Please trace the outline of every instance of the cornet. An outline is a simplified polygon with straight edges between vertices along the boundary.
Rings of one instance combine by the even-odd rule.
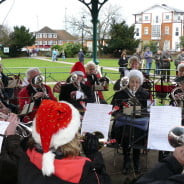
[[[22,139],[25,138],[30,137],[32,134],[32,128],[28,126],[32,125],[32,122],[33,121],[29,122],[25,124],[20,122],[17,127],[16,132],[17,136],[18,134]]]
[[[168,140],[171,146],[175,148],[175,147],[182,146],[184,145],[184,127],[182,126],[180,127],[175,127],[169,131],[168,136]]]
[[[128,86],[129,82],[129,78],[125,76],[121,78],[120,83],[120,90],[124,89]]]
[[[31,136],[32,132],[32,128],[30,126],[32,125],[32,121],[31,121],[27,123],[23,123],[19,122],[19,124],[17,126],[16,130],[16,134],[20,136],[22,138],[20,139],[26,138],[30,136]],[[0,118],[4,120],[7,120],[9,116],[10,115],[3,114],[5,113],[0,112]]]
[[[44,95],[43,99],[49,99],[49,94],[48,96],[47,91],[44,85],[43,86],[44,77],[42,75],[39,75],[35,76],[32,80],[32,84],[35,85],[40,86],[38,87],[42,90],[40,91],[44,93]]]

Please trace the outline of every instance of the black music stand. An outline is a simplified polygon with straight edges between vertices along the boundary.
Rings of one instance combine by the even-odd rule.
[[[116,124],[121,123],[121,127],[122,126],[118,131],[122,131],[121,134],[121,140],[119,143],[120,146],[128,149],[130,148],[137,149],[147,149],[146,139],[147,135],[148,128],[149,122],[149,112],[145,111],[145,112],[138,112],[136,111],[136,107],[134,104],[133,109],[131,116],[127,116],[127,115],[122,113],[122,116],[119,116],[116,120]],[[147,154],[146,156],[146,170],[147,168]],[[139,114],[141,113],[141,116],[137,116],[137,114]],[[128,143],[126,141],[128,138]],[[140,117],[143,116],[145,117]],[[124,141],[125,138],[125,143]],[[128,144],[128,146],[126,145]]]

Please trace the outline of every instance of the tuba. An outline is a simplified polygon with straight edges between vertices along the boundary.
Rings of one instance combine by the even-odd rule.
[[[168,140],[171,146],[175,148],[175,147],[182,146],[184,145],[184,127],[182,126],[180,127],[175,127],[169,131],[168,136]]]

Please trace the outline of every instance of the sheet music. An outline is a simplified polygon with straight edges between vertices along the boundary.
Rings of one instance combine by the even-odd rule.
[[[86,110],[82,123],[81,133],[88,132],[92,133],[97,131],[102,133],[104,135],[104,139],[106,140],[108,139],[108,135],[110,123],[111,115],[107,114],[112,110],[112,105],[106,104],[102,104],[88,103],[86,107]]]
[[[22,115],[32,112],[34,106],[34,102],[29,103],[31,104],[25,104],[22,111],[21,111],[20,115]]]
[[[9,122],[5,121],[0,121],[0,134],[4,135],[7,128],[9,124]],[[0,136],[0,154],[1,152],[2,145],[3,139],[5,137],[2,136]]]
[[[181,122],[182,108],[178,107],[168,106],[151,106],[150,111],[150,120],[149,124],[148,141],[148,149],[160,150],[167,151],[173,151],[174,149],[175,148],[171,147],[168,141],[168,134],[171,129],[177,126],[181,126]]]

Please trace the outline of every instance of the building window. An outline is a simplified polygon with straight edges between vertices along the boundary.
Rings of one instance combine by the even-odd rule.
[[[56,45],[57,43],[57,41],[53,41],[53,45]]]
[[[149,17],[148,16],[144,16],[144,20],[149,20]]]
[[[181,18],[182,17],[178,16],[178,20],[181,20]]]
[[[59,40],[58,43],[60,45],[64,44],[63,43],[62,40]]]
[[[53,43],[53,41],[51,39],[49,42],[48,40],[48,45],[52,45]]]
[[[45,33],[43,33],[43,38],[47,38],[47,34]]]
[[[42,40],[41,42],[40,40],[38,45],[42,45]]]
[[[48,38],[52,38],[52,34],[48,34]]]
[[[43,45],[47,45],[47,41],[43,41]]]
[[[179,36],[179,29],[180,28],[176,27],[175,34],[175,36]]]
[[[42,38],[42,34],[38,33],[36,34],[36,38]]]
[[[57,34],[53,34],[53,38],[57,38]]]
[[[159,23],[159,18],[160,17],[156,16],[156,21],[154,22]]]
[[[147,35],[148,35],[148,27],[144,27],[144,34]]]
[[[166,15],[165,18],[167,20],[169,20],[169,15]]]
[[[167,25],[165,28],[165,34],[168,35],[169,35],[169,27]]]
[[[136,36],[139,36],[139,28],[136,28]]]
[[[160,37],[161,30],[161,26],[159,25],[152,25],[152,37]]]
[[[178,50],[179,46],[179,43],[177,42],[175,42],[175,50]]]

